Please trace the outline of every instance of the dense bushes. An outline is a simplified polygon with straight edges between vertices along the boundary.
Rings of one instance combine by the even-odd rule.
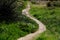
[[[48,2],[47,5],[49,7],[60,7],[60,1],[51,1],[53,2]]]
[[[40,2],[41,1],[34,0],[30,0],[32,4],[39,4]]]
[[[53,2],[53,5],[56,7],[60,7],[60,1],[57,1]]]
[[[23,31],[16,26],[18,26],[17,23],[13,23],[8,25],[4,23],[3,23],[1,24],[0,25],[0,30],[1,28],[0,33],[1,31],[0,36],[0,40],[17,40],[17,38],[23,36],[27,34],[28,33]]]
[[[20,37],[24,36],[29,33],[35,32],[38,28],[37,24],[32,20],[26,17],[27,16],[22,16],[21,14],[22,18],[20,21],[13,23],[6,24],[3,22],[4,23],[0,23],[0,40],[17,40],[18,37]]]
[[[32,32],[34,29],[36,30],[35,28],[33,28],[34,26],[31,26],[28,23],[21,22],[22,23],[18,22],[18,23],[13,23],[8,25],[4,23],[3,24],[0,24],[0,40],[16,40],[18,37],[21,37],[27,34]],[[31,27],[31,28],[28,27]],[[32,27],[32,30],[31,30]],[[24,25],[24,24],[26,24]],[[27,26],[29,26],[27,27]],[[35,27],[37,27],[35,26]],[[32,25],[32,24],[31,24]],[[26,26],[25,25],[26,25]],[[22,29],[23,28],[23,29]]]
[[[5,24],[4,22],[2,23],[0,23],[0,40],[17,40],[17,38],[24,36],[30,33],[35,32],[38,28],[37,24],[32,20],[27,18],[26,16],[25,19],[20,19],[22,20],[14,23]],[[23,16],[22,18],[24,18]]]
[[[38,28],[37,24],[32,20],[27,17],[23,15],[22,14],[22,9],[24,9],[25,5],[24,3],[26,3],[22,0],[18,1],[14,0],[0,0],[0,40],[17,40],[17,38],[27,35],[29,33],[35,32]],[[19,5],[16,4],[16,2],[19,2]],[[14,22],[13,23],[13,21],[14,21]],[[7,24],[6,25],[6,23],[7,23]]]

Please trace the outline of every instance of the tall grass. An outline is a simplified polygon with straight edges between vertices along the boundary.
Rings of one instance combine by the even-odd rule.
[[[39,6],[32,6],[30,10],[31,15],[32,15],[37,18],[38,20],[42,21],[46,25],[46,28],[53,34],[60,36],[60,29],[59,28],[60,28],[60,16],[59,15],[60,15],[60,8],[55,7],[55,9],[50,9],[46,7],[43,7],[43,8],[39,7]],[[49,40],[48,37],[46,37],[47,39],[46,40]],[[53,37],[51,37],[52,39],[51,40],[53,40]],[[46,34],[47,36],[48,34]],[[39,38],[38,40],[40,40]],[[56,40],[58,40],[57,38]],[[45,35],[45,34],[43,36]],[[48,32],[49,33],[49,32]],[[41,37],[41,36],[40,36]],[[57,36],[56,37],[57,37]],[[45,38],[45,37],[44,37]],[[59,38],[59,37],[58,37]],[[41,40],[42,40],[42,39]]]

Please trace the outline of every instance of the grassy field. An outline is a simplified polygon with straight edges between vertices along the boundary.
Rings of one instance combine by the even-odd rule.
[[[54,9],[48,8],[48,7],[40,7],[40,6],[31,5],[30,13],[31,13],[31,15],[32,15],[35,17],[39,20],[42,21],[42,23],[44,23],[46,25],[47,30],[50,30],[45,32],[45,33],[42,34],[36,40],[60,40],[59,36],[60,37],[60,8],[59,7],[55,7]],[[50,32],[50,33],[49,33]],[[49,34],[48,33],[49,33]]]

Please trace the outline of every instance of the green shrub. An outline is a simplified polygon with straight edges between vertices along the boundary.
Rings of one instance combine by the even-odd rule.
[[[22,37],[28,34],[28,33],[32,33],[32,29],[34,33],[38,28],[37,24],[34,21],[23,15],[22,15],[22,9],[24,9],[25,6],[24,6],[25,4],[24,4],[24,1],[21,0],[19,1],[20,2],[20,5],[19,6],[17,6],[17,8],[15,8],[16,7],[16,4],[15,5],[12,5],[12,4],[14,4],[14,2],[12,2],[12,1],[15,1],[15,0],[0,0],[0,2],[3,2],[3,4],[2,3],[0,4],[0,7],[1,9],[0,9],[0,14],[2,14],[2,17],[1,17],[1,15],[0,15],[0,18],[2,18],[2,19],[0,19],[0,21],[2,21],[2,22],[0,22],[0,40],[17,40],[19,37]],[[10,2],[11,1],[11,5],[9,5]],[[21,3],[21,1],[23,2]],[[8,3],[6,3],[6,2],[8,2]],[[8,6],[7,8],[6,6]],[[5,9],[4,11],[3,9]],[[1,13],[1,11],[3,12]],[[5,1],[7,1],[5,2]],[[12,5],[12,7],[11,6]],[[13,9],[15,9],[13,10]],[[11,13],[11,12],[13,12]],[[8,13],[6,14],[6,13]],[[17,13],[15,14],[15,13]],[[16,14],[18,14],[16,15]],[[14,16],[12,17],[12,16]],[[10,18],[12,18],[10,19]],[[18,2],[18,1],[17,2]],[[5,4],[4,4],[5,3]],[[7,4],[8,4],[8,5]],[[6,8],[5,7],[6,7]],[[3,13],[3,14],[2,13]],[[19,15],[18,15],[19,14]],[[13,22],[14,21],[14,22]],[[31,26],[30,26],[31,25]]]
[[[55,1],[51,2],[48,2],[47,5],[49,7],[60,7],[60,1]]]
[[[34,22],[29,21],[28,23],[25,21],[26,22],[22,21],[21,22],[9,23],[10,24],[1,23],[0,26],[0,40],[17,40],[17,38],[22,37],[30,33],[34,32],[38,29],[37,24],[33,24]],[[27,20],[27,19],[26,18],[26,20]]]
[[[53,5],[57,7],[60,7],[60,1],[57,1],[53,2]]]

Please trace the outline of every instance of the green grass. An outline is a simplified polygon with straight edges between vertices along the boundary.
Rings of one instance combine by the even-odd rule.
[[[38,25],[32,20],[26,17],[24,19],[23,17],[20,21],[13,23],[11,23],[7,24],[3,22],[4,23],[0,23],[0,40],[17,40],[17,38],[19,38],[28,34],[34,32],[38,29]]]
[[[60,36],[60,16],[59,15],[60,15],[60,8],[55,7],[55,9],[51,9],[46,7],[33,6],[33,5],[31,5],[30,13],[31,13],[31,15],[32,15],[37,18],[38,20],[42,21],[46,25],[46,27],[49,31],[48,33],[51,32],[52,34],[49,35],[45,33],[43,34],[44,37],[43,37],[44,39],[40,39],[39,38],[37,40],[49,40],[51,38],[51,40],[57,40],[60,39],[59,37],[57,39],[55,39],[55,37],[54,36],[57,35]],[[48,35],[47,37],[45,35]],[[52,36],[50,37],[50,35],[52,35]],[[40,37],[42,37],[41,35]],[[46,37],[46,39],[45,38]],[[53,34],[53,35],[52,34]],[[56,36],[57,37],[57,36]]]
[[[16,12],[20,14],[18,15],[19,17],[19,21],[8,23],[10,24],[6,24],[5,22],[0,23],[0,40],[17,40],[17,39],[26,35],[30,33],[31,33],[35,32],[38,28],[38,24],[34,23],[36,22],[27,17],[23,15],[22,15],[21,11],[22,13],[22,7],[19,6],[16,11],[18,11]]]
[[[55,35],[50,32],[51,31],[47,31],[43,33],[38,36],[35,40],[59,40],[58,37],[58,35]]]
[[[17,40],[17,38],[23,36],[27,34],[27,32],[22,31],[20,28],[19,29],[17,23],[13,23],[9,24],[2,23],[1,25],[0,23],[0,40]],[[23,34],[22,35],[22,33],[23,33]]]

